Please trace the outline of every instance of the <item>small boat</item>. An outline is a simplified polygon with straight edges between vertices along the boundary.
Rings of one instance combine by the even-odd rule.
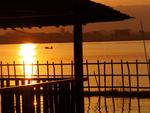
[[[48,47],[47,45],[45,48],[46,49],[53,49],[53,46]]]

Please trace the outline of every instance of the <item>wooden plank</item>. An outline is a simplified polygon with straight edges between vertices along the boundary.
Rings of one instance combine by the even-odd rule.
[[[49,113],[49,88],[44,86],[43,89],[43,93],[42,91],[43,95],[43,112],[45,113]],[[52,111],[52,113],[53,113],[53,112]]]
[[[50,113],[53,113],[54,111],[54,102],[53,98],[54,98],[53,90],[53,86],[51,84],[49,87],[49,93],[48,91],[49,95],[49,99],[48,97],[49,101],[48,99],[49,103],[49,105],[50,111],[49,109]]]
[[[22,90],[22,113],[35,113],[34,100],[34,91],[32,87],[24,87]]]
[[[1,105],[2,113],[14,113],[14,94],[12,90],[7,90],[2,92],[1,93]]]
[[[55,106],[54,105],[55,113],[60,113],[59,108],[59,104],[60,102],[58,93],[59,89],[58,84],[55,84],[53,88],[55,89],[53,89],[54,93],[53,95],[54,97],[54,104]],[[63,96],[64,96],[64,95],[63,94]],[[51,104],[51,103],[50,102],[50,104]]]
[[[20,98],[21,94],[20,96],[20,91],[18,89],[15,93],[15,97],[16,105],[16,113],[21,113],[21,105],[20,101],[22,100]]]
[[[36,113],[41,113],[41,104],[40,91],[41,91],[39,86],[37,86],[35,90],[36,98]]]

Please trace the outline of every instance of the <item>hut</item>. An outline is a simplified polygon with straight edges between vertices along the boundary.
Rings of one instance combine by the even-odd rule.
[[[83,62],[82,57],[83,59],[82,46],[82,26],[83,24],[99,22],[118,21],[119,21],[131,18],[131,17],[116,10],[115,10],[108,6],[88,0],[10,0],[2,0],[0,6],[0,28],[7,29],[7,28],[11,28],[13,29],[19,27],[17,28],[22,28],[26,27],[29,28],[34,27],[38,27],[40,28],[44,26],[58,26],[73,25],[74,29],[74,62],[75,66],[74,67],[75,72],[74,72],[77,79],[81,79],[81,80],[76,87],[77,91],[78,103],[77,107],[79,111],[76,112],[80,113],[84,113],[84,107],[83,88],[83,84],[82,80],[83,76],[83,69],[82,64]]]

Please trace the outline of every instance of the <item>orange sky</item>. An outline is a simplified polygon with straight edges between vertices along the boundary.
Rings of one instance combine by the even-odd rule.
[[[133,5],[146,4],[150,4],[150,0],[92,0],[94,1],[106,4],[107,5],[115,6],[120,5]]]

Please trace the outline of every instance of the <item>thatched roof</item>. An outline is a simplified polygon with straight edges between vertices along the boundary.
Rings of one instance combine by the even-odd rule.
[[[25,27],[37,27],[50,26],[67,25],[71,25],[77,22],[81,22],[83,24],[99,22],[114,21],[118,21],[130,18],[130,16],[129,16],[102,4],[93,2],[88,0],[38,0],[23,0],[25,1],[19,0],[5,0],[5,2],[1,2],[0,7],[0,28],[6,28]]]

